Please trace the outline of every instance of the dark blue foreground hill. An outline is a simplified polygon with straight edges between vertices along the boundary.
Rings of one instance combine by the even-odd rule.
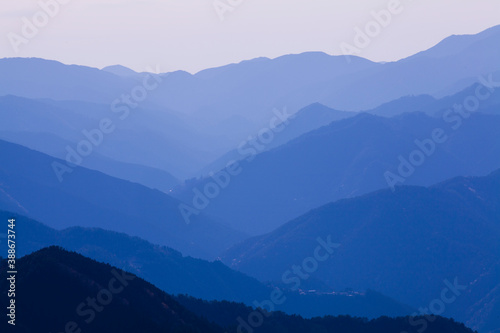
[[[155,333],[198,332],[202,333],[245,332],[241,326],[238,330],[238,318],[245,320],[251,316],[259,315],[263,319],[258,328],[258,332],[267,333],[308,333],[327,332],[350,333],[399,333],[403,331],[410,333],[417,333],[420,326],[407,317],[392,319],[385,317],[370,321],[361,318],[341,317],[329,317],[306,320],[296,316],[287,316],[282,313],[263,313],[237,303],[221,302],[208,303],[194,299],[186,298],[175,299],[144,280],[109,265],[99,263],[75,253],[68,252],[56,247],[50,247],[20,259],[17,264],[18,271],[23,273],[18,275],[16,300],[17,312],[15,332],[25,333],[77,331],[104,332],[110,331],[128,333],[144,332]],[[439,317],[428,323],[427,333],[473,333],[470,329],[459,323]],[[6,275],[6,260],[0,262],[0,306],[6,309],[8,300],[5,294],[8,289]],[[12,331],[5,320],[1,320],[0,328],[3,333]]]

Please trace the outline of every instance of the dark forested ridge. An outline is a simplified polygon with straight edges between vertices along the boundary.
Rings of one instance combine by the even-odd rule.
[[[16,332],[24,333],[53,332],[63,332],[67,329],[98,332],[111,331],[128,333],[137,332],[163,333],[170,332],[245,332],[245,325],[256,332],[312,332],[331,332],[398,333],[405,331],[412,333],[426,325],[426,333],[472,333],[465,326],[448,319],[438,318],[400,318],[392,319],[385,317],[369,321],[365,319],[346,317],[329,317],[307,320],[297,316],[288,316],[281,313],[270,314],[249,308],[240,304],[225,302],[205,302],[185,297],[173,298],[149,283],[131,274],[106,264],[102,264],[72,252],[68,252],[58,247],[49,247],[36,252],[23,258],[18,261],[18,271],[22,273],[17,283],[17,303]],[[2,296],[8,288],[5,270],[6,261],[1,262],[0,287]],[[2,308],[6,307],[6,297],[2,297],[1,302]],[[4,319],[0,324],[5,331],[7,323]],[[259,321],[247,320],[254,317]],[[249,322],[243,325],[241,320]]]

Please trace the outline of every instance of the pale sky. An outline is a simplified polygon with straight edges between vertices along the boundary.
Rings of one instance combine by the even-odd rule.
[[[355,29],[373,25],[374,19],[370,12],[386,9],[393,0],[105,0],[0,0],[0,57],[38,57],[57,60],[67,64],[78,64],[101,68],[108,65],[120,64],[138,71],[157,66],[164,72],[182,69],[191,72],[262,56],[273,58],[286,54],[310,51],[321,51],[331,54],[342,54],[340,46],[342,42],[354,45]],[[369,45],[359,49],[359,55],[374,61],[390,61],[400,59],[430,47],[451,34],[473,34],[500,23],[500,0],[401,0],[396,14],[392,14],[390,23],[374,33]],[[55,1],[64,2],[52,17],[43,13],[39,3],[54,3]],[[214,7],[215,2],[227,6],[221,18]],[[33,23],[39,24],[35,32],[22,28]],[[17,42],[17,53],[9,38]]]

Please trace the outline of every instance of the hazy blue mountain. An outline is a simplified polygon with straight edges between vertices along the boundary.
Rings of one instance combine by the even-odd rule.
[[[494,87],[490,94],[490,90],[481,83],[476,83],[459,92],[452,95],[437,99],[429,95],[405,96],[363,112],[385,117],[393,117],[404,113],[417,112],[423,112],[431,116],[441,117],[455,105],[461,105],[472,96],[476,96],[477,91],[489,94],[487,98],[483,98],[479,103],[476,112],[500,115],[500,89]],[[314,103],[300,110],[289,119],[284,125],[280,125],[280,130],[275,132],[271,141],[264,144],[260,152],[274,148],[286,143],[303,134],[329,124],[334,121],[351,117],[357,114],[356,112],[337,111],[318,103]],[[237,161],[245,158],[245,155],[239,149],[234,149],[225,154],[206,166],[198,175],[207,175],[212,172],[225,168],[229,161]],[[500,77],[500,71],[492,76],[494,82],[500,82],[495,78]]]
[[[242,302],[253,307],[253,301],[262,301],[268,299],[274,288],[227,267],[219,261],[211,262],[184,256],[176,250],[152,244],[139,238],[97,228],[92,229],[77,227],[57,231],[42,224],[17,214],[0,211],[0,218],[6,220],[15,217],[17,221],[16,233],[23,235],[23,241],[17,246],[18,256],[22,256],[52,245],[58,245],[68,250],[76,252],[98,261],[114,265],[145,279],[169,294],[184,294],[208,300],[224,300]],[[414,310],[376,292],[341,294],[321,293],[323,294],[290,292],[285,285],[280,287],[288,300],[276,309],[309,317],[324,315],[350,315],[374,318],[384,315],[397,317],[412,314]],[[305,282],[302,287],[308,287]]]
[[[380,65],[361,58],[356,58],[348,65],[343,57],[329,55],[319,52],[309,52],[304,54],[282,56],[275,59],[261,58],[202,71],[193,75],[190,82],[186,82],[186,86],[174,86],[173,78],[169,76],[164,79],[166,83],[160,87],[162,94],[157,96],[163,98],[157,104],[168,103],[174,109],[187,111],[204,120],[225,119],[236,114],[256,122],[261,125],[265,124],[272,115],[272,109],[286,107],[293,113],[301,108],[317,101],[323,91],[318,90],[318,86],[328,81],[347,76],[372,68],[376,68]],[[182,97],[179,90],[187,90],[188,86],[198,98],[190,100]]]
[[[120,162],[94,152],[82,161],[81,166],[90,169],[102,172],[110,176],[141,184],[151,188],[160,190],[164,192],[168,192],[179,183],[179,180],[167,172],[159,169],[130,163]],[[68,153],[64,149],[67,145],[72,146],[72,143],[49,133],[27,132],[20,131],[12,132],[0,130],[0,139],[26,147],[60,159],[65,159]]]
[[[91,228],[73,227],[61,230],[56,230],[38,222],[18,214],[0,211],[0,218],[7,220],[12,217],[16,219],[16,233],[22,234],[23,240],[18,245],[17,251],[19,257],[32,253],[49,246],[56,245],[101,262],[107,263],[133,273],[151,282],[161,289],[171,294],[186,294],[199,298],[237,301],[250,303],[257,297],[267,296],[271,290],[260,282],[241,273],[230,269],[219,261],[212,262],[183,256],[180,252],[168,247],[155,245],[140,238],[98,228]]]
[[[448,42],[444,41],[427,51],[423,51],[418,57],[410,57],[399,61],[382,64],[369,62],[359,57],[349,57],[351,62],[347,62],[345,56],[331,56],[320,53],[306,53],[298,55],[290,55],[272,59],[261,58],[199,72],[189,78],[183,77],[182,84],[176,85],[173,78],[166,77],[166,84],[161,87],[162,93],[155,102],[159,104],[167,103],[172,109],[185,110],[206,121],[225,118],[237,114],[264,124],[272,108],[287,107],[292,113],[312,103],[318,102],[338,110],[356,111],[370,109],[382,104],[408,95],[437,94],[445,90],[452,94],[469,86],[477,80],[478,75],[486,75],[500,70],[500,64],[496,60],[500,55],[500,28],[496,27],[473,36],[457,36],[453,46],[448,46]],[[189,88],[197,96],[197,100],[187,100],[181,93]]]
[[[351,111],[368,110],[405,96],[427,94],[438,97],[455,93],[475,83],[479,75],[487,75],[500,70],[500,28],[495,27],[475,35],[457,36],[445,40],[429,50],[396,62],[376,63],[357,57],[349,57],[349,63],[344,56],[332,56],[317,52],[283,56],[275,59],[260,58],[201,71],[195,74],[178,71],[155,76],[161,81],[158,87],[150,91],[140,105],[144,109],[177,111],[190,126],[190,133],[198,133],[201,137],[198,145],[183,145],[190,135],[180,136],[178,145],[169,146],[180,156],[195,149],[197,160],[175,170],[162,166],[167,162],[159,157],[152,166],[169,171],[177,177],[189,177],[269,124],[274,108],[287,108],[291,114],[315,102],[338,110]],[[56,100],[76,100],[111,105],[113,101],[143,85],[147,73],[131,76],[117,75],[104,70],[80,66],[68,66],[57,62],[31,58],[0,59],[0,96],[9,94],[30,98],[46,98]],[[163,128],[162,134],[167,134],[177,126],[168,126],[168,122],[155,122],[143,117]],[[141,145],[138,149],[153,154],[155,145]],[[116,73],[129,72],[120,67],[112,67]],[[124,145],[113,152],[123,151]],[[126,161],[140,165],[137,160]]]
[[[465,50],[477,44],[478,42],[500,35],[500,25],[498,25],[487,29],[478,34],[460,35],[453,35],[446,38],[436,45],[429,49],[418,53],[408,58],[409,59],[414,59],[427,57],[438,58],[442,58],[459,54]]]
[[[242,239],[245,235],[216,222],[202,214],[192,218],[189,225],[184,219],[179,209],[180,202],[164,193],[144,186],[108,176],[99,172],[80,167],[72,168],[70,173],[66,173],[63,181],[59,182],[52,167],[55,161],[62,168],[65,162],[18,145],[0,141],[0,159],[5,162],[0,165],[0,209],[16,212],[28,216],[57,229],[65,228],[73,226],[96,227],[123,232],[146,239],[154,243],[173,247],[188,255],[206,258],[214,258],[224,249]]]
[[[131,69],[124,66],[118,65],[111,65],[113,66],[108,66],[101,69],[103,71],[111,73],[118,76],[125,77],[130,77],[137,76],[139,73],[136,72]]]
[[[202,211],[217,217],[237,229],[252,234],[269,232],[291,219],[319,206],[341,198],[352,197],[380,189],[389,187],[387,172],[391,172],[390,181],[394,184],[419,185],[428,186],[440,181],[460,175],[484,175],[500,167],[500,138],[497,133],[500,126],[500,116],[473,114],[465,120],[457,114],[451,114],[445,118],[430,117],[422,113],[409,113],[391,118],[386,118],[365,114],[334,122],[329,125],[303,135],[279,147],[255,156],[248,152],[238,169],[239,174],[230,177],[229,183],[214,197],[213,193],[216,181],[210,177],[188,181],[173,194],[195,207],[202,207],[199,192],[208,193],[212,199],[205,198],[208,205]],[[438,144],[432,137],[436,129],[442,129],[441,135]],[[410,154],[417,167],[410,165]],[[417,149],[423,160],[414,156]],[[402,178],[397,181],[393,180],[394,175]]]
[[[228,139],[234,145],[270,120],[272,108],[288,106],[293,111],[297,110],[286,95],[297,97],[304,86],[317,83],[343,75],[348,75],[378,64],[357,57],[350,66],[346,66],[345,60],[341,57],[333,57],[320,53],[306,53],[302,55],[291,55],[272,60],[247,61],[237,65],[230,65],[203,71],[194,75],[180,71],[164,74],[156,77],[162,80],[158,87],[148,92],[147,98],[140,103],[143,108],[166,108],[179,111],[188,116],[190,124],[199,132],[214,136],[221,136],[221,147]],[[80,66],[69,66],[53,61],[38,59],[9,58],[0,60],[0,96],[8,94],[30,98],[47,98],[57,100],[68,100],[85,101],[110,105],[114,100],[130,92],[134,88],[143,84],[144,75],[132,76],[122,76],[113,74],[108,71]],[[316,101],[317,97],[305,96],[306,102],[299,101],[298,107],[306,106]],[[48,77],[45,73],[52,73]]]
[[[266,142],[260,152],[274,148],[286,143],[303,134],[328,124],[334,121],[352,117],[358,113],[352,112],[348,112],[335,110],[318,103],[314,103],[300,110],[285,122],[279,125],[277,130],[274,131],[272,140],[268,143]],[[198,174],[201,175],[207,175],[211,172],[215,172],[224,168],[229,162],[243,160],[246,156],[242,153],[241,146],[228,152],[203,168]],[[252,137],[258,138],[258,133]]]
[[[76,151],[78,143],[89,138],[82,131],[93,132],[100,127],[102,119],[108,119],[112,122],[113,132],[105,134],[100,144],[93,146],[92,154],[96,152],[111,159],[128,163],[147,166],[174,174],[179,178],[187,177],[231,147],[226,143],[226,148],[222,148],[221,139],[198,133],[182,119],[182,115],[164,109],[160,110],[143,108],[129,109],[129,113],[113,112],[109,105],[74,101],[33,100],[12,96],[0,97],[0,132],[17,132],[55,135],[69,142],[72,149]],[[45,148],[43,141],[29,142],[27,138],[21,143],[63,159],[68,155],[67,144],[61,144],[56,147]]]
[[[36,58],[2,58],[0,62],[0,95],[14,95],[29,98],[49,98],[57,100],[77,100],[101,103],[111,103],[114,99],[119,97],[125,92],[129,92],[138,82],[133,79],[126,79],[98,69],[85,66],[71,65],[65,65],[57,61],[47,60]]]
[[[314,103],[298,111],[286,126],[283,131],[278,133],[273,141],[269,145],[270,148],[276,147],[286,143],[299,136],[323,126],[330,124],[332,122],[355,116],[357,113],[335,110],[319,103]]]
[[[486,76],[499,70],[500,65],[497,60],[500,55],[500,27],[498,26],[474,35],[456,36],[454,44],[448,51],[448,42],[441,42],[433,48],[422,52],[417,56],[410,57],[394,62],[386,63],[376,71],[367,71],[358,76],[353,76],[340,82],[325,83],[323,89],[330,91],[325,97],[317,101],[334,108],[342,110],[365,110],[404,96],[413,95],[429,94],[437,97],[453,94],[475,83],[480,75]],[[458,43],[463,45],[457,48]],[[459,48],[461,52],[456,52]]]
[[[432,116],[436,110],[432,107],[436,104],[436,99],[429,95],[419,95],[417,96],[405,96],[398,99],[381,105],[373,109],[365,111],[365,112],[379,116],[391,117],[405,113],[414,112],[418,111],[427,113]]]
[[[294,112],[316,101],[339,110],[366,110],[407,95],[431,94],[440,97],[460,91],[476,81],[478,75],[485,75],[500,70],[500,66],[496,60],[500,54],[500,28],[496,26],[475,35],[451,36],[430,49],[396,62],[376,63],[357,57],[353,57],[333,56],[317,52],[283,56],[275,59],[260,58],[201,71],[195,74],[179,71],[162,75],[162,84],[148,95],[145,106],[157,105],[189,114],[198,127],[214,134],[216,128],[236,115],[245,121],[238,129],[246,131],[239,139],[243,138],[252,130],[256,130],[267,121],[271,110],[276,107],[287,107]],[[0,95],[10,94],[32,98],[67,99],[109,103],[141,82],[144,76],[129,76],[122,73],[133,73],[119,65],[101,70],[80,66],[66,66],[56,62],[39,59],[14,59],[0,59],[0,71],[3,75],[0,81]],[[237,139],[235,130],[231,138]],[[43,74],[50,72],[50,77]]]
[[[259,332],[343,332],[347,333],[378,332],[398,333],[402,331],[416,332],[420,325],[412,320],[426,320],[422,317],[415,318],[401,317],[393,319],[384,317],[370,321],[364,318],[355,318],[347,316],[317,318],[306,320],[298,316],[288,316],[279,312],[266,313],[262,310],[255,310],[241,304],[225,302],[207,302],[185,297],[175,299],[139,277],[112,266],[96,262],[73,252],[68,252],[58,247],[49,247],[20,259],[17,264],[18,270],[23,272],[23,277],[17,281],[16,308],[18,316],[16,320],[16,332],[27,333],[43,331],[63,331],[68,328],[94,331],[98,332],[105,331],[110,327],[121,332],[204,332],[242,332],[241,321],[257,314],[266,317],[259,328]],[[438,317],[428,323],[427,332],[432,333],[473,333],[463,325],[448,319]],[[6,273],[7,263],[4,259],[0,264],[1,306],[6,308],[8,300],[6,294],[9,287]],[[0,325],[3,331],[8,327],[7,320],[3,320]],[[23,320],[22,314],[29,315],[30,320]]]
[[[378,116],[392,117],[404,113],[417,111],[424,112],[429,115],[441,117],[455,105],[463,105],[465,100],[470,102],[470,98],[475,98],[478,91],[482,94],[488,94],[486,98],[478,99],[477,110],[474,111],[491,114],[500,114],[500,91],[499,87],[493,87],[493,90],[491,91],[481,83],[477,82],[461,91],[451,95],[437,99],[429,95],[407,96],[398,99],[381,105],[373,109],[364,111]],[[500,72],[496,72],[492,76],[494,82],[500,82]]]
[[[478,110],[483,113],[494,114],[500,114],[500,71],[492,74],[493,81],[496,82],[497,86],[493,87],[494,91],[490,91],[491,87],[486,89],[481,83],[476,83],[469,87],[455,94],[441,98],[442,99],[437,100],[433,108],[438,116],[442,116],[445,111],[456,104],[463,104],[465,100],[469,100],[477,96],[478,92],[481,94],[490,93],[486,98],[481,98],[479,101],[479,105]],[[470,106],[473,106],[472,102]]]
[[[293,220],[268,234],[247,240],[229,250],[224,258],[225,262],[240,270],[263,280],[278,280],[289,265],[299,263],[311,254],[311,250],[316,246],[318,236],[340,244],[328,262],[319,266],[315,276],[334,288],[374,289],[416,307],[428,307],[434,298],[438,298],[449,284],[456,285],[455,299],[447,305],[444,314],[469,324],[472,328],[488,332],[500,329],[498,282],[500,278],[500,262],[498,258],[500,251],[500,170],[485,177],[461,177],[452,179],[428,188],[406,186],[398,187],[396,191],[384,190],[351,199],[345,199],[323,206]]]

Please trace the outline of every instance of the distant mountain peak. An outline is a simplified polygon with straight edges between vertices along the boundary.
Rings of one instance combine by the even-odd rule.
[[[113,66],[108,66],[101,69],[103,71],[108,72],[114,74],[118,76],[122,76],[124,77],[137,75],[138,73],[127,67],[120,65],[111,65]]]

